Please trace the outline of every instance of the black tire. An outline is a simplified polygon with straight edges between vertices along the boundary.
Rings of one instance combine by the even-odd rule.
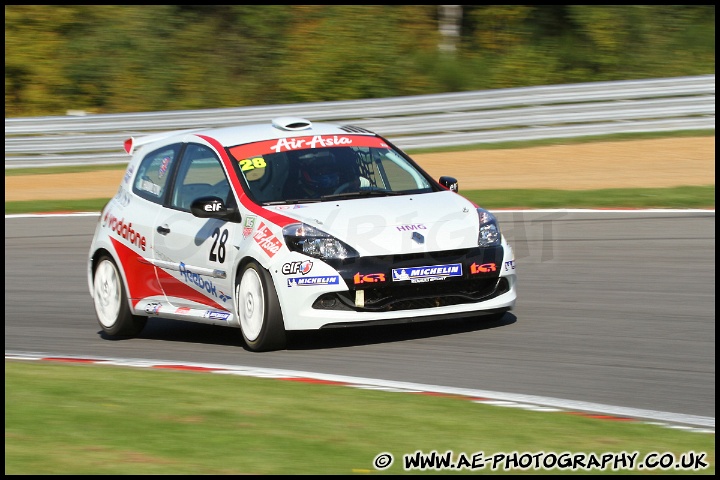
[[[98,322],[103,331],[110,336],[124,336],[129,337],[138,335],[143,329],[147,322],[147,317],[133,315],[130,310],[127,296],[122,278],[115,262],[109,255],[103,255],[99,259],[93,272],[93,300]]]
[[[256,352],[276,350],[280,350],[286,347],[286,333],[276,289],[269,272],[252,260],[238,274],[235,287],[235,312],[241,327],[243,337],[248,349]]]

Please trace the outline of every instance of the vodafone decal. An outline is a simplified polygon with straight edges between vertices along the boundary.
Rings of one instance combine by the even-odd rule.
[[[125,223],[124,218],[118,220],[115,216],[108,212],[103,218],[103,227],[107,227],[118,236],[126,240],[131,244],[145,251],[146,249],[146,237],[135,231],[132,227],[132,222]]]

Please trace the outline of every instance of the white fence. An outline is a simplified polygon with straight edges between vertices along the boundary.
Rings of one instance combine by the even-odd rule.
[[[405,150],[515,141],[590,136],[624,133],[715,129],[715,74],[660,79],[572,84],[361,100],[277,105],[204,110],[122,114],[103,114],[79,116],[57,116],[5,119],[5,168],[110,164],[125,164],[129,159],[122,149],[123,141],[129,137],[169,130],[267,122],[278,116],[299,116],[315,121],[328,121],[359,126],[381,134]]]

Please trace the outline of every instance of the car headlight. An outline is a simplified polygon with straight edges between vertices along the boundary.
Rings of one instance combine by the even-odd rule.
[[[335,259],[344,259],[359,256],[358,252],[348,245],[336,238],[312,226],[302,223],[298,223],[289,225],[283,228],[283,233],[286,244],[290,250],[302,253],[306,255],[324,260]]]
[[[479,218],[479,228],[478,245],[482,247],[498,246],[501,242],[501,234],[496,217],[488,211],[479,207],[477,211]]]

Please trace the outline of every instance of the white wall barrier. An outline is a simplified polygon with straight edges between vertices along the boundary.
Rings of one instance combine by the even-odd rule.
[[[405,150],[504,142],[628,133],[715,129],[715,74],[698,76],[626,81],[598,82],[359,100],[292,104],[203,110],[142,113],[76,115],[5,119],[5,168],[113,164],[125,164],[129,159],[122,149],[123,141],[129,137],[171,130],[268,122],[278,116],[299,116],[315,121],[328,121],[357,126],[378,132]]]

